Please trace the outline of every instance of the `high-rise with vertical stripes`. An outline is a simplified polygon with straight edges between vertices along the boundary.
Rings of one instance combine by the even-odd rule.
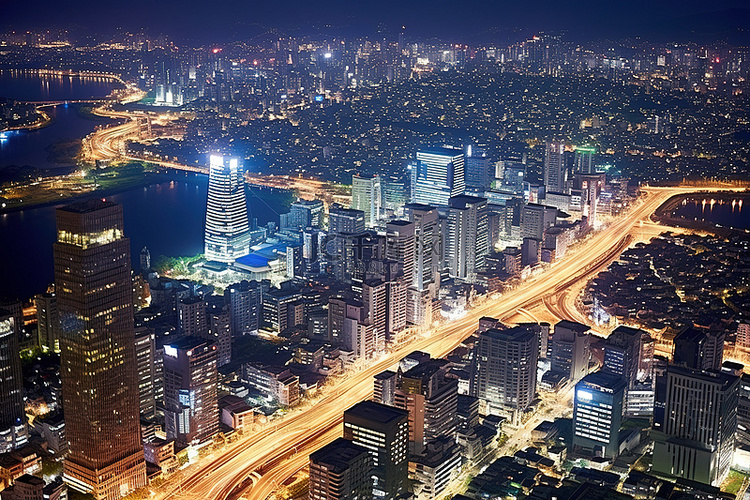
[[[249,243],[250,239],[244,179],[244,168],[238,158],[211,154],[205,228],[205,258],[209,261],[231,263],[237,258],[249,253]]]

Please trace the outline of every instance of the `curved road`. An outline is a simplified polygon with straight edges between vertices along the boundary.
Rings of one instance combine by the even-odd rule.
[[[486,299],[464,316],[392,348],[364,368],[348,375],[324,390],[325,394],[304,409],[299,409],[252,435],[243,437],[214,456],[207,457],[194,466],[172,476],[154,492],[153,498],[192,498],[204,500],[237,498],[244,493],[244,498],[265,499],[307,464],[309,454],[342,434],[341,424],[343,410],[371,396],[374,375],[393,366],[402,358],[414,350],[428,351],[433,357],[444,357],[475,331],[480,317],[489,316],[503,320],[516,315],[519,309],[529,307],[555,295],[563,293],[566,288],[588,278],[617,257],[630,241],[630,234],[640,221],[646,221],[661,204],[672,195],[693,192],[697,188],[680,187],[676,188],[645,188],[645,194],[625,215],[591,237],[541,274],[524,282],[517,288],[496,299]],[[249,486],[247,480],[252,473],[254,477]],[[718,185],[714,190],[727,188]]]

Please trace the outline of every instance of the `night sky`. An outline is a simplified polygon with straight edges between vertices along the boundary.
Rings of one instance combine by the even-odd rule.
[[[64,24],[88,27],[94,32],[108,34],[118,27],[130,30],[144,28],[153,33],[166,33],[177,38],[201,41],[218,41],[256,36],[270,29],[279,35],[321,34],[356,35],[372,35],[380,29],[395,34],[401,25],[406,25],[409,36],[464,39],[470,41],[517,39],[518,33],[565,30],[570,38],[643,35],[686,38],[706,35],[720,38],[748,36],[750,18],[746,0],[641,0],[619,1],[593,0],[562,1],[550,0],[515,1],[449,0],[374,0],[370,2],[339,0],[314,1],[298,0],[235,1],[229,0],[186,0],[181,2],[145,0],[117,1],[61,0],[18,1],[0,0],[0,23],[4,28],[21,29]]]

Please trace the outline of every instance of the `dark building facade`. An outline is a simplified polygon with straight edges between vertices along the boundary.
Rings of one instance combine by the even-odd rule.
[[[57,209],[57,238],[53,247],[57,301],[60,323],[61,374],[69,454],[64,465],[64,479],[74,489],[92,494],[97,499],[115,500],[146,483],[146,467],[140,438],[139,395],[137,382],[130,249],[129,240],[123,236],[123,213],[121,205],[101,200],[90,200]]]

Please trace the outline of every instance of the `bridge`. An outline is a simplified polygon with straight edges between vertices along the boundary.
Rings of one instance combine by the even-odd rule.
[[[114,102],[116,99],[104,98],[98,99],[89,99],[67,100],[60,100],[38,101],[22,101],[22,104],[26,104],[33,105],[38,108],[45,107],[49,107],[61,105],[74,104],[84,103],[85,104],[99,104],[109,102]]]

